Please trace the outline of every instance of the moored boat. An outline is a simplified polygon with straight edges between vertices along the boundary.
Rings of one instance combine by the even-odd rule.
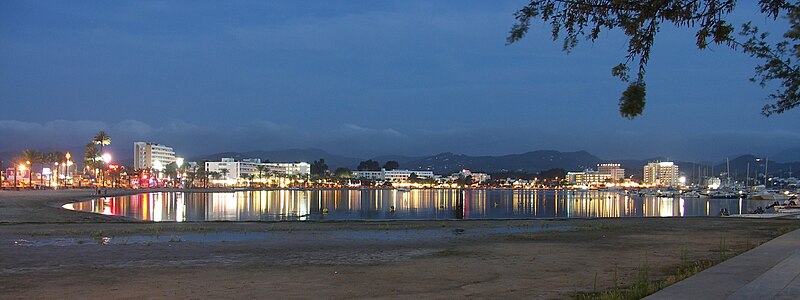
[[[764,190],[762,191],[758,191],[751,195],[750,199],[757,200],[771,200],[780,201],[787,200],[790,198],[787,194],[772,190]]]

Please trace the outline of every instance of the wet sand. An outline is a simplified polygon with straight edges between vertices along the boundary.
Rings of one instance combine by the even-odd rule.
[[[288,297],[311,298],[450,298],[471,296],[485,298],[570,298],[577,292],[588,292],[633,284],[638,271],[647,265],[651,280],[662,280],[674,273],[683,256],[693,260],[715,260],[755,246],[799,226],[799,221],[728,218],[649,218],[566,220],[525,220],[317,222],[269,222],[150,223],[60,209],[63,203],[91,198],[93,191],[0,191],[0,299],[27,298],[268,298]],[[109,191],[109,195],[132,191]]]

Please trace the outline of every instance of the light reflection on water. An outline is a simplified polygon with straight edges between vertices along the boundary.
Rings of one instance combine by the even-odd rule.
[[[150,193],[128,196],[99,198],[95,200],[63,205],[68,209],[154,221],[268,221],[291,220],[379,220],[406,219],[513,219],[554,218],[715,216],[724,208],[732,214],[746,213],[767,205],[769,201],[732,199],[676,198],[648,196],[642,197],[607,191],[497,190],[421,189],[408,191],[399,191],[391,189],[366,189],[354,190],[342,189],[338,190],[291,190],[245,191],[222,193],[196,193],[166,192]]]

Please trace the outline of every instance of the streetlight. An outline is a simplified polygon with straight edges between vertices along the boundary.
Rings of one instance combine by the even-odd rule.
[[[53,184],[53,177],[57,178],[56,179],[56,185],[58,185],[58,175],[60,174],[59,167],[59,162],[54,162],[54,171],[50,178],[50,185],[52,188]]]
[[[70,160],[72,156],[71,156],[70,152],[67,152],[65,155],[65,160],[64,165],[63,163],[65,169],[64,176],[64,184],[65,188],[67,186],[67,182],[69,171],[69,165],[70,167],[72,163]]]
[[[69,175],[69,169],[73,164],[74,163],[70,160],[67,160],[66,163],[66,168],[65,175],[64,184],[66,187],[68,183],[67,180],[72,178]],[[74,182],[73,183],[74,185]]]
[[[754,177],[755,184],[757,187],[758,183],[758,167],[760,164],[761,160],[760,158],[756,158],[755,161],[756,162],[755,171],[756,173]]]
[[[19,188],[17,182],[18,181],[17,179],[19,175],[19,171],[23,171],[24,173],[25,167],[23,164],[16,165],[15,163],[14,181],[14,187],[18,190]]]
[[[32,189],[32,168],[28,168],[30,169],[29,174],[29,189]],[[26,161],[27,166],[28,165],[31,165],[31,162],[30,161]]]
[[[108,153],[101,154],[101,158],[104,163],[102,170],[101,168],[101,173],[102,177],[101,186],[105,187],[106,174],[107,170],[107,166],[113,157]]]

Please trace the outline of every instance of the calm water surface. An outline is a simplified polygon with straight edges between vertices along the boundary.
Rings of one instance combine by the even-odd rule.
[[[343,190],[291,190],[245,191],[222,193],[196,193],[168,192],[148,193],[129,196],[107,197],[85,202],[66,204],[63,208],[102,214],[122,216],[151,221],[247,221],[314,220],[476,219],[592,218],[599,217],[656,217],[717,216],[723,207],[733,214],[746,213],[767,205],[770,201],[731,199],[672,198],[649,196],[641,197],[606,191],[499,190],[417,189],[409,191],[400,191],[392,189]]]

